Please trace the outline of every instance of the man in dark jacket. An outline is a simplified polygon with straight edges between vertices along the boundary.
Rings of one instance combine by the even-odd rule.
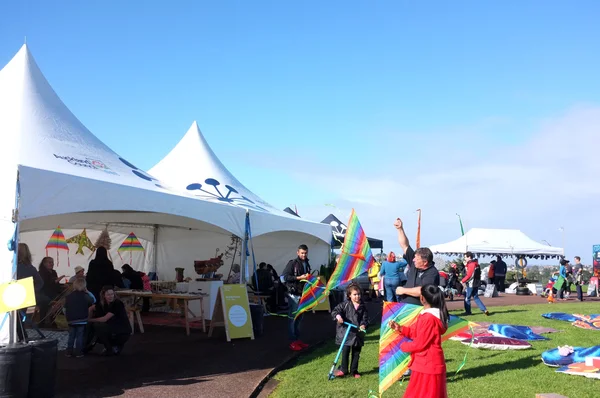
[[[497,256],[497,260],[494,267],[495,281],[496,287],[498,292],[505,292],[505,280],[507,269],[506,263],[502,260],[501,256]]]
[[[282,274],[287,290],[288,306],[288,316],[290,345],[290,349],[294,351],[299,351],[309,346],[302,342],[299,335],[299,327],[303,317],[302,315],[294,319],[303,290],[305,284],[310,275],[311,270],[308,258],[307,259],[308,247],[303,244],[298,247],[297,254],[297,258],[289,261]]]

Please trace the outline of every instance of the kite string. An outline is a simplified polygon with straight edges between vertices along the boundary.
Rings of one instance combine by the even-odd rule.
[[[464,367],[466,363],[469,350],[471,348],[475,337],[474,336],[474,331],[471,325],[469,325],[469,327],[471,334],[471,339],[469,345],[466,349],[465,354],[463,360],[459,366],[454,376],[454,378],[456,377],[460,370]]]

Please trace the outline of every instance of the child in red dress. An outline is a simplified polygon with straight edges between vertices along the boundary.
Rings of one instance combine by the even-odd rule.
[[[447,329],[449,317],[443,293],[438,286],[426,285],[421,288],[420,300],[424,308],[416,321],[409,327],[399,326],[396,322],[390,321],[389,326],[393,329],[412,341],[406,341],[400,345],[401,350],[412,354],[409,366],[411,374],[407,389],[403,398],[447,398],[445,359],[441,345],[443,335]]]

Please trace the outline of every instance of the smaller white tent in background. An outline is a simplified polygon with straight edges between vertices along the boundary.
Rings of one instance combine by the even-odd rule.
[[[463,236],[453,241],[442,244],[430,246],[431,251],[436,254],[459,255],[469,251],[475,254],[488,255],[493,255],[497,254],[506,255],[516,255],[528,257],[543,257],[556,258],[564,255],[564,249],[541,244],[533,240],[519,230],[509,229],[494,229],[472,228]]]
[[[253,193],[231,174],[211,149],[195,121],[179,142],[163,159],[148,172],[175,189],[205,200],[229,204],[249,210],[256,261],[270,263],[280,273],[290,259],[294,258],[299,244],[309,245],[309,256],[313,268],[317,268],[322,264],[328,264],[331,236],[331,227],[323,224],[299,218],[274,207]]]

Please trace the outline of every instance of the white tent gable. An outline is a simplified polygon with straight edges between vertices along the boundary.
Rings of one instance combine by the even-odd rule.
[[[331,230],[322,224],[296,217],[274,207],[253,193],[231,174],[211,149],[195,121],[194,121],[188,131],[176,146],[159,162],[148,173],[167,183],[173,188],[206,200],[226,203],[250,210],[253,236],[257,236],[267,233],[281,231],[295,231],[308,234],[317,237],[325,242],[329,243],[331,238]]]
[[[544,245],[533,240],[519,230],[507,229],[491,229],[473,228],[463,236],[453,241],[447,243],[431,246],[430,249],[435,253],[453,254],[451,255],[463,254],[468,251],[480,254],[498,254],[515,255],[538,256],[563,256],[565,251],[561,248]]]
[[[148,172],[160,179],[167,181],[174,188],[189,192],[195,196],[206,200],[219,201],[236,205],[246,208],[255,210],[279,213],[285,213],[276,209],[253,193],[231,174],[214,153],[203,136],[195,120],[188,131],[175,147],[169,153]]]
[[[70,111],[59,98],[41,72],[26,46],[23,46],[13,59],[0,72],[0,160],[3,171],[1,184],[5,187],[14,187],[16,174],[10,171],[19,167],[21,191],[20,216],[25,229],[35,229],[35,222],[29,220],[52,215],[85,212],[120,211],[150,212],[191,218],[204,221],[241,236],[244,230],[243,221],[245,214],[241,209],[216,203],[201,201],[167,189],[162,183],[115,153],[90,132]],[[14,206],[14,193],[2,195],[2,213],[5,218]],[[165,224],[178,225],[177,220],[170,220]]]

